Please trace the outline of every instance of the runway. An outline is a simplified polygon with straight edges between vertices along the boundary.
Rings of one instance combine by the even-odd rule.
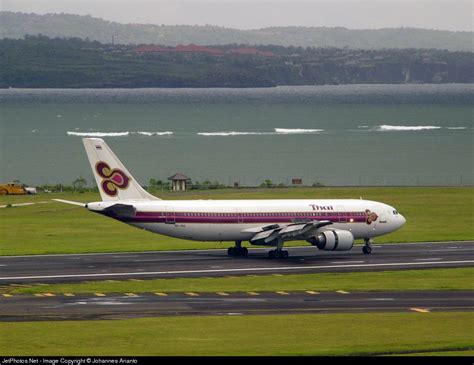
[[[412,243],[373,245],[372,255],[362,255],[361,246],[356,246],[350,251],[339,252],[321,251],[312,246],[287,248],[291,256],[284,260],[272,260],[267,257],[268,248],[249,248],[249,257],[241,258],[227,257],[226,250],[165,251],[133,253],[80,254],[62,255],[8,256],[0,257],[0,285],[26,283],[47,283],[115,279],[134,279],[213,276],[260,274],[273,274],[366,271],[459,267],[474,266],[474,241],[454,242]],[[222,245],[227,248],[227,244]]]
[[[80,320],[117,319],[163,316],[202,315],[215,315],[232,316],[258,314],[335,313],[346,313],[410,311],[424,315],[433,311],[472,311],[474,307],[474,300],[472,292],[467,291],[376,292],[308,292],[214,293],[181,293],[164,295],[164,293],[134,294],[110,294],[99,297],[92,295],[79,295],[71,297],[62,295],[36,297],[29,295],[15,295],[8,298],[0,296],[0,321]]]

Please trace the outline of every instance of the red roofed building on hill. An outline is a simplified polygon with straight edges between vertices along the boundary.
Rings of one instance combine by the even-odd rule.
[[[255,48],[237,48],[235,49],[231,49],[230,48],[229,53],[245,55],[255,55],[259,54],[259,51]]]
[[[258,53],[262,56],[267,57],[273,57],[276,55],[273,52],[269,51],[260,51],[260,53]]]
[[[194,44],[190,44],[188,45],[179,45],[174,48],[173,52],[186,53],[201,53],[214,55],[219,56],[224,54],[221,50],[214,48],[207,47],[203,46],[199,46]]]

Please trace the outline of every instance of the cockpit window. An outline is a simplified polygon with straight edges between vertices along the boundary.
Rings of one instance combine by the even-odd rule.
[[[397,210],[393,210],[393,213],[394,215],[398,215],[399,214]]]

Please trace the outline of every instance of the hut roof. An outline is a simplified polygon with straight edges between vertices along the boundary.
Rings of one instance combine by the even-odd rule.
[[[168,180],[177,181],[183,181],[191,180],[190,178],[185,175],[181,173],[176,173],[176,174],[168,178]]]

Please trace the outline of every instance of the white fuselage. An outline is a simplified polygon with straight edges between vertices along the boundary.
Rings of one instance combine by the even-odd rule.
[[[332,221],[328,228],[346,230],[351,232],[355,239],[368,239],[395,231],[405,223],[405,218],[391,206],[377,202],[365,200],[332,199],[328,200],[303,199],[293,200],[198,200],[168,201],[120,200],[121,204],[132,205],[137,213],[132,217],[118,219],[131,225],[153,232],[183,239],[205,241],[247,241],[256,233],[249,232],[252,228],[266,226],[274,224],[290,224],[296,221]],[[88,209],[99,213],[118,202],[93,202],[87,205]]]

